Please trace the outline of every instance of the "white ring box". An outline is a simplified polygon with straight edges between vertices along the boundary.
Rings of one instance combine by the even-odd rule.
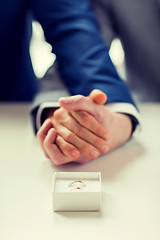
[[[101,173],[99,172],[55,172],[54,174],[53,187],[53,211],[100,211],[101,209]]]

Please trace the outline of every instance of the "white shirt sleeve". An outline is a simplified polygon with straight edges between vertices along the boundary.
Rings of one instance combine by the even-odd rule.
[[[113,112],[117,112],[131,115],[132,116],[136,119],[138,123],[132,135],[137,135],[137,133],[141,130],[142,126],[142,122],[141,119],[140,114],[134,105],[133,105],[129,103],[109,103],[105,106]],[[41,104],[38,110],[36,120],[36,124],[38,131],[42,124],[41,119],[42,114],[44,110],[44,109],[51,108],[55,108],[60,107],[59,102],[44,102],[46,103]]]

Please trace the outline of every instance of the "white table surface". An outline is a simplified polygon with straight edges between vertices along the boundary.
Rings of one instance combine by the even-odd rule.
[[[81,239],[130,240],[160,240],[160,150],[160,104],[144,104],[140,106],[143,122],[143,130],[137,138],[132,140],[118,149],[98,159],[83,165],[77,164],[70,164],[57,167],[53,166],[43,155],[32,132],[30,118],[28,113],[29,109],[28,105],[1,104],[0,107],[0,240],[37,240],[52,239],[57,240],[72,239],[77,240]],[[102,175],[103,203],[103,207],[101,212],[52,212],[52,183],[54,171],[100,171]]]

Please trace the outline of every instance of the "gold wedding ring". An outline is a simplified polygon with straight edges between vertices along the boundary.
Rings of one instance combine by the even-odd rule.
[[[79,180],[75,180],[69,184],[68,183],[68,187],[73,187],[77,188],[86,187],[86,185],[83,181]]]
[[[70,189],[70,191],[78,191],[76,190],[80,191],[83,191],[83,189],[79,187],[75,187],[75,188]]]

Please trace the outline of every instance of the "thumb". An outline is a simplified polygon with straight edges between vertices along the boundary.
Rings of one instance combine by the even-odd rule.
[[[75,111],[80,110],[87,111],[89,113],[94,116],[97,115],[97,110],[98,112],[99,107],[101,107],[101,105],[99,105],[93,101],[88,97],[85,97],[81,95],[76,95],[74,96],[62,98],[59,99],[59,102],[61,106],[62,107],[69,110]]]
[[[90,93],[89,97],[91,100],[98,104],[105,104],[105,103],[107,100],[107,95],[103,92],[101,90],[95,89]]]

